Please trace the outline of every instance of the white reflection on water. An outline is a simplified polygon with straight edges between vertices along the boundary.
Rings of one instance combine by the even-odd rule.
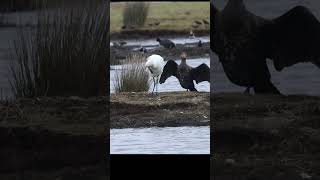
[[[110,153],[113,154],[210,154],[210,126],[203,126],[201,127],[176,127],[154,128],[139,128],[117,129],[110,129]]]

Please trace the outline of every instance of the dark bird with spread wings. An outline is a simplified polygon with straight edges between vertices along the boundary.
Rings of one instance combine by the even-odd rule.
[[[314,15],[305,7],[301,6],[297,6],[291,9],[279,17],[270,20],[255,15],[247,10],[242,0],[229,0],[225,8],[221,12],[211,3],[211,38],[211,50],[217,54],[227,76],[230,81],[237,85],[249,88],[253,87],[255,93],[273,93],[278,94],[280,93],[270,80],[271,76],[266,61],[267,57],[272,60],[276,70],[280,71],[284,68],[302,62],[310,62],[316,65],[320,68],[320,23]]]
[[[171,76],[175,76],[179,81],[180,85],[185,89],[192,91],[197,91],[195,87],[194,86],[193,80],[195,80],[197,84],[201,82],[206,81],[210,82],[210,68],[205,64],[204,63],[195,68],[193,68],[186,64],[186,55],[184,52],[181,56],[181,63],[178,65],[175,61],[171,60],[167,61],[166,65],[164,66],[163,71],[160,78],[160,84],[164,83],[168,77],[169,78]]]

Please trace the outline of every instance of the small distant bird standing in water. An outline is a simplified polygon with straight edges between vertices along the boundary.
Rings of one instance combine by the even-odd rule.
[[[194,39],[196,38],[193,31],[191,29],[189,33],[189,38]]]
[[[164,68],[165,62],[164,60],[160,55],[154,54],[150,56],[145,60],[147,60],[146,64],[145,64],[151,74],[153,79],[154,85],[152,92],[153,95],[155,88],[156,90],[156,95],[158,91],[158,88],[159,78],[163,71],[163,66]]]
[[[138,50],[143,53],[147,53],[147,49],[143,47],[142,47]]]
[[[199,40],[198,45],[198,47],[202,47],[202,42],[203,41]]]
[[[174,48],[175,46],[175,45],[171,40],[167,39],[162,39],[158,38],[156,39],[159,43],[159,44],[166,48]]]
[[[171,76],[175,76],[179,81],[180,85],[185,89],[192,91],[197,91],[197,90],[194,86],[193,80],[196,80],[196,83],[199,83],[203,81],[207,81],[210,82],[210,71],[209,67],[205,64],[202,64],[195,68],[190,67],[186,62],[186,53],[182,53],[181,56],[181,62],[179,66],[174,60],[169,60],[165,65],[163,69],[163,71],[160,78],[160,84],[164,83],[168,77],[169,78]]]

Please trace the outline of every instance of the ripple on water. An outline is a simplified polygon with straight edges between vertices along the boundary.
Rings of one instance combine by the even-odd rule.
[[[110,150],[111,154],[210,154],[210,130],[209,126],[204,126],[202,127],[177,127],[155,128],[139,128],[117,129],[111,129],[110,134]]]

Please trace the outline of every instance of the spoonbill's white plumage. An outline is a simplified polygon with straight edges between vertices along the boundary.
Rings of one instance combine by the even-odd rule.
[[[154,54],[150,56],[145,60],[147,60],[146,64],[145,64],[151,74],[153,79],[154,85],[152,93],[153,94],[155,88],[156,88],[156,92],[158,91],[158,87],[159,79],[163,71],[163,66],[164,68],[165,62],[164,60],[160,55]]]

